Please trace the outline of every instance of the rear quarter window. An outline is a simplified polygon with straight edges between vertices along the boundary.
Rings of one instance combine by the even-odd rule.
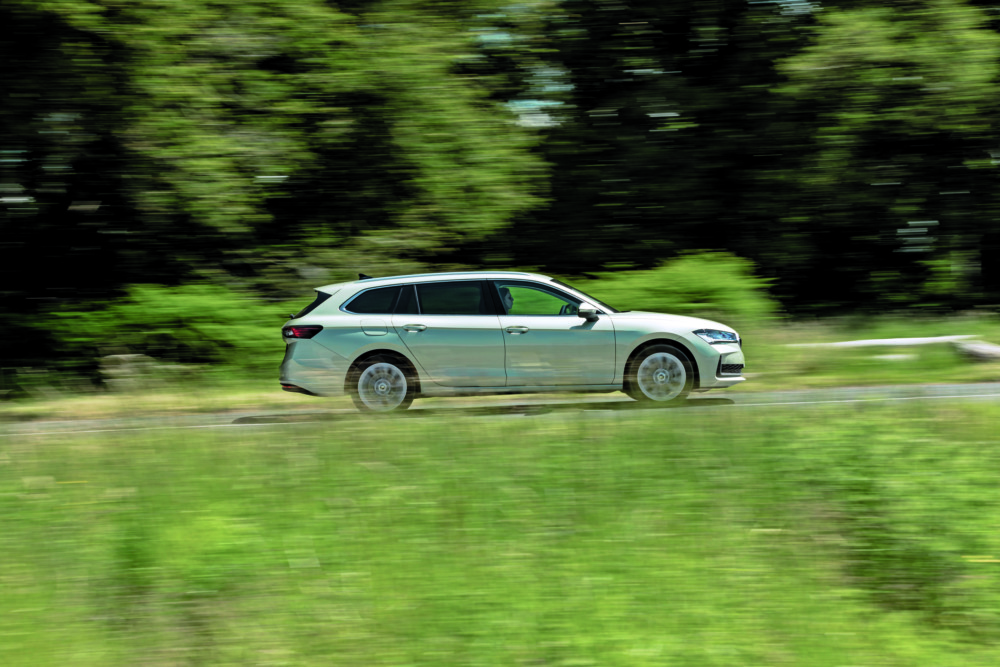
[[[296,314],[293,319],[301,318],[307,315],[332,296],[330,293],[317,291],[316,296],[312,302]]]
[[[400,289],[399,285],[391,287],[378,288],[365,291],[359,294],[342,307],[345,311],[357,314],[392,314]]]

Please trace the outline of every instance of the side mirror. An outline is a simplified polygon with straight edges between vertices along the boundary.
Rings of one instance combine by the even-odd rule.
[[[597,308],[594,305],[587,302],[580,302],[577,312],[578,316],[590,322],[599,320]]]

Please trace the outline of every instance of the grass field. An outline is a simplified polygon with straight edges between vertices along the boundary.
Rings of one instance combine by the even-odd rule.
[[[791,345],[875,339],[900,339],[968,335],[980,340],[1000,344],[1000,321],[989,314],[931,318],[891,316],[833,319],[810,322],[791,322],[760,329],[751,329],[744,333],[744,345],[747,356],[747,372],[750,378],[739,390],[747,391],[844,386],[1000,381],[1000,363],[975,361],[964,356],[950,343],[913,346],[904,345],[851,348],[795,347]]]
[[[4,665],[562,665],[830,665],[996,665],[1000,656],[1000,501],[995,476],[1000,467],[1000,408],[989,403],[948,403],[561,413],[533,417],[402,417],[223,429],[0,437],[0,663]]]

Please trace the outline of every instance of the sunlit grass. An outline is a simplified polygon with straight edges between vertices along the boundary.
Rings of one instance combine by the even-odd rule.
[[[241,383],[220,383],[201,386],[190,384],[163,385],[131,392],[93,391],[79,394],[67,393],[61,396],[45,399],[28,399],[0,403],[0,419],[10,421],[37,419],[96,419],[164,416],[189,414],[249,411],[345,408],[351,405],[349,399],[314,399],[281,391],[276,380],[270,382],[249,380]]]
[[[1000,460],[993,405],[673,410],[648,412],[562,413],[540,417],[403,417],[213,430],[5,437],[0,440],[0,510],[5,518],[0,540],[0,664],[29,664],[664,665],[995,664],[1000,633],[995,556],[1000,556],[1000,508],[993,478]]]
[[[749,381],[739,386],[738,391],[854,386],[1000,381],[1000,363],[975,361],[964,356],[950,343],[849,348],[799,347],[794,345],[877,339],[914,338],[967,335],[989,342],[1000,344],[1000,320],[987,314],[955,317],[928,318],[893,316],[836,319],[811,322],[788,322],[765,328],[742,331]]]

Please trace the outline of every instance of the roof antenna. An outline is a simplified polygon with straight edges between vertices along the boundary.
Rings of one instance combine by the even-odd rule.
[[[363,273],[359,273],[358,275],[360,280],[371,279],[372,277]]]

